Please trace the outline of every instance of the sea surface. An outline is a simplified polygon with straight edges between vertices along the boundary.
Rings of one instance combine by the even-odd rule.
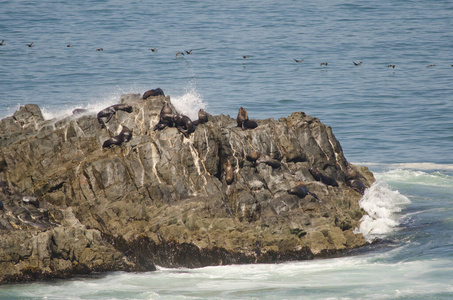
[[[180,111],[194,118],[200,107],[212,114],[224,114],[236,117],[239,107],[245,107],[250,117],[256,119],[288,117],[292,112],[301,111],[316,117],[332,128],[349,162],[369,166],[378,181],[364,194],[361,205],[369,214],[356,230],[363,233],[369,241],[380,241],[346,256],[329,259],[276,264],[223,266],[194,269],[160,269],[149,273],[113,273],[67,280],[0,286],[0,299],[453,299],[453,0],[412,0],[351,1],[323,0],[176,1],[170,0],[138,1],[103,0],[93,1],[71,0],[0,0],[0,48],[0,118],[12,115],[23,103],[39,104],[47,120],[69,116],[74,108],[85,108],[93,113],[118,102],[122,93],[141,93],[160,86]]]

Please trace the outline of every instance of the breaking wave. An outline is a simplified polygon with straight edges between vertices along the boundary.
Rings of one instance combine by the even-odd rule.
[[[386,183],[381,180],[377,180],[371,187],[366,190],[364,195],[359,202],[360,207],[365,210],[367,214],[362,217],[359,228],[355,228],[355,233],[362,233],[365,238],[369,243],[376,239],[384,237],[395,230],[400,223],[401,216],[400,212],[411,202],[408,198],[397,191],[392,191]]]

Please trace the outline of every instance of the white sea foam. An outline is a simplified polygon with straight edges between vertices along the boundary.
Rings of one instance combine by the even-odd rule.
[[[382,237],[390,233],[396,229],[398,225],[401,217],[400,213],[403,208],[412,202],[408,198],[397,191],[392,191],[385,182],[381,180],[377,180],[370,188],[366,190],[364,195],[359,203],[360,207],[368,213],[362,217],[359,228],[354,229],[356,233],[362,233],[367,241],[370,242],[377,238]]]
[[[374,167],[390,169],[403,169],[422,170],[426,171],[433,170],[453,170],[453,164],[440,164],[428,162],[412,163],[404,163],[384,164],[378,163],[364,162],[358,163],[354,162],[354,164],[359,165],[364,165],[370,167]]]
[[[71,115],[73,110],[77,108],[87,109],[87,114],[94,114],[107,107],[118,103],[122,94],[133,93],[138,93],[138,90],[142,91],[136,87],[131,87],[127,89],[119,88],[115,91],[108,93],[101,97],[92,97],[94,98],[86,103],[71,104],[63,106],[57,109],[45,107],[41,108],[43,115],[46,120],[54,119],[58,120]],[[170,95],[172,104],[174,105],[178,112],[185,114],[193,120],[198,119],[198,113],[199,109],[207,109],[207,104],[203,100],[202,96],[197,91],[195,82],[190,82],[189,84],[181,94],[176,96]]]
[[[88,114],[97,114],[101,110],[109,106],[120,103],[118,102],[122,94],[133,93],[137,93],[137,91],[131,88],[127,89],[123,89],[118,87],[118,89],[104,94],[104,96],[94,97],[90,100],[84,103],[70,104],[63,106],[58,109],[54,108],[50,109],[46,107],[41,108],[43,116],[46,120],[55,119],[61,119],[68,116],[72,115],[72,111],[77,108],[86,109]]]
[[[178,112],[182,113],[187,116],[193,120],[198,120],[198,113],[199,109],[206,109],[207,105],[203,100],[202,96],[197,92],[195,82],[191,81],[186,89],[182,95],[172,96],[171,99],[172,104],[174,105]]]
[[[419,170],[401,169],[395,169],[389,171],[375,174],[375,178],[388,182],[393,182],[415,184],[420,185],[442,187],[446,187],[453,188],[453,177],[438,171],[431,172],[427,172]]]

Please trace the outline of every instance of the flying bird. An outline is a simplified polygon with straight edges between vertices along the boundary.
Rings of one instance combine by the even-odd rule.
[[[362,65],[362,61],[361,61],[358,63],[357,63],[353,61],[353,62],[355,66],[359,66]]]
[[[303,61],[303,59],[297,60],[299,59],[294,59],[295,62],[299,63]]]
[[[182,52],[177,52],[176,55],[177,58],[178,56],[179,55],[183,55],[184,57],[184,53]]]
[[[186,54],[188,54],[188,55],[192,54],[192,50],[193,52],[192,48],[190,51],[185,50]]]
[[[34,47],[34,43],[33,42],[29,44],[26,45],[29,47]]]
[[[0,46],[6,45],[5,44],[5,40],[2,40],[0,44]]]

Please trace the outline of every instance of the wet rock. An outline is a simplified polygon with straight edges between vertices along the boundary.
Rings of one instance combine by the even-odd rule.
[[[258,120],[253,130],[243,130],[237,120],[224,115],[212,116],[192,128],[189,135],[162,119],[161,109],[166,106],[175,114],[181,113],[174,108],[168,96],[158,95],[143,100],[140,94],[121,95],[119,106],[128,110],[116,110],[109,120],[100,125],[95,114],[72,115],[60,120],[44,120],[38,106],[26,105],[13,115],[0,121],[0,200],[3,204],[0,214],[0,282],[62,277],[99,271],[117,270],[136,271],[155,270],[155,264],[170,267],[198,267],[210,265],[298,260],[329,255],[366,244],[362,235],[352,233],[363,213],[358,204],[361,195],[350,182],[358,179],[366,189],[374,182],[374,176],[364,167],[358,167],[348,163],[332,131],[316,118],[297,112],[279,120]],[[108,149],[102,146],[125,127],[134,133],[123,144]],[[301,181],[310,193],[288,194]],[[309,169],[318,170],[326,180],[316,181]]]

